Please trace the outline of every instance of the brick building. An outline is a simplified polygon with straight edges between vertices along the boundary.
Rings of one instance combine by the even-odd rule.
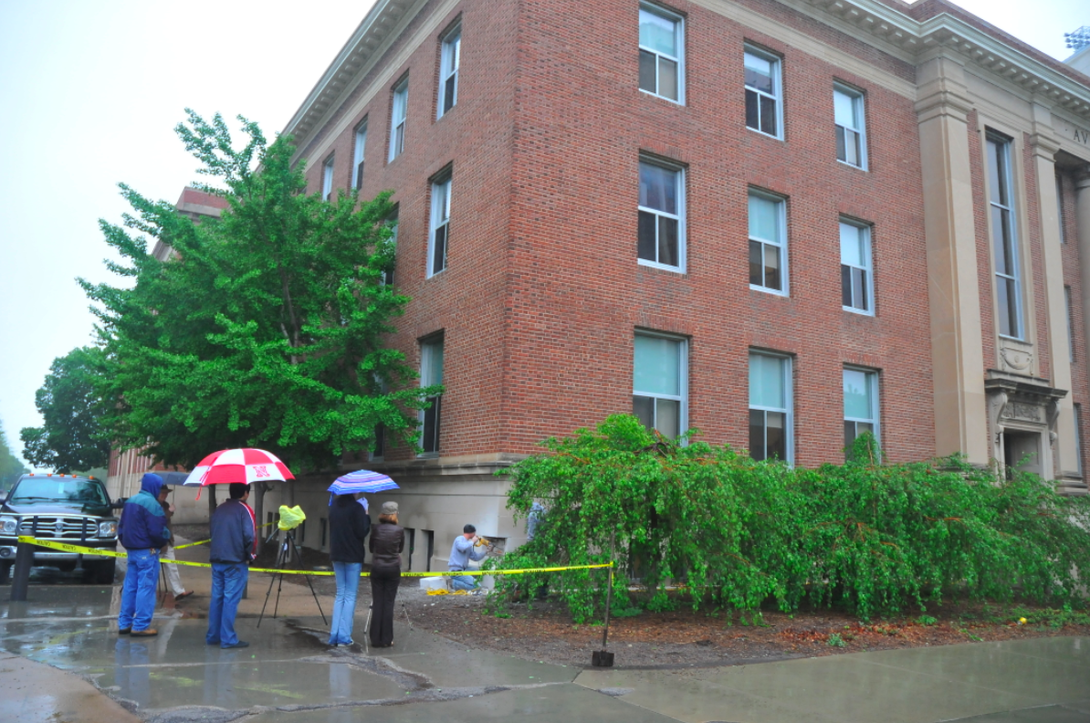
[[[312,190],[329,194],[357,186],[366,197],[391,188],[398,206],[396,284],[413,299],[392,342],[447,391],[423,420],[425,454],[394,447],[345,459],[344,469],[382,469],[400,482],[401,523],[412,532],[411,568],[442,567],[450,541],[466,522],[517,545],[525,535],[505,506],[505,485],[491,474],[534,450],[534,442],[629,411],[668,434],[698,427],[706,439],[806,466],[842,460],[844,444],[863,429],[874,430],[892,461],[963,452],[974,464],[1020,460],[1072,493],[1083,492],[1090,327],[1090,199],[1090,79],[942,0],[907,5],[893,0],[597,0],[378,0],[290,122]],[[326,478],[300,481],[291,493],[315,516],[324,517]],[[303,544],[325,546],[324,525],[311,525]]]

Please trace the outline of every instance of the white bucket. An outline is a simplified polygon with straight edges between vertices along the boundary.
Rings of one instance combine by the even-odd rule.
[[[420,587],[425,590],[434,589],[446,589],[445,577],[426,577],[424,578],[420,578]]]

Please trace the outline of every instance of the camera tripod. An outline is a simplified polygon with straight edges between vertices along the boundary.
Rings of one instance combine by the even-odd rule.
[[[279,569],[287,569],[288,564],[293,566],[289,569],[302,569],[301,557],[294,536],[294,530],[286,530],[284,540],[279,549],[274,566]],[[278,581],[276,600],[274,607],[273,619],[277,617],[280,595],[285,572],[274,573],[271,578],[257,626],[260,627],[272,590],[273,584]],[[323,624],[328,624],[319,600],[308,575],[304,575],[307,584],[310,589],[323,620]],[[270,544],[275,538],[278,532],[274,531],[265,543]]]

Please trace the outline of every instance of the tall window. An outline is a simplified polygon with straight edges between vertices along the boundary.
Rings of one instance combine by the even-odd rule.
[[[440,180],[433,182],[431,198],[431,226],[429,236],[428,261],[427,276],[430,277],[444,270],[447,265],[447,251],[449,240],[449,228],[452,176],[448,174]]]
[[[458,76],[460,61],[461,30],[459,25],[448,32],[442,40],[439,85],[438,113],[437,117],[440,118],[455,106],[457,101]]]
[[[353,167],[352,174],[352,187],[358,189],[362,186],[362,182],[365,165],[365,154],[367,134],[367,120],[365,119],[357,128],[355,134],[355,141]]]
[[[323,164],[322,181],[322,196],[323,200],[330,200],[332,195],[333,187],[334,156],[331,155]]]
[[[1062,176],[1056,173],[1057,212],[1058,212],[1059,234],[1061,243],[1066,243],[1065,225],[1064,216],[1064,197],[1063,193],[1064,187]]]
[[[782,138],[781,67],[780,58],[746,46],[744,57],[746,125],[750,128],[777,138]]]
[[[443,381],[444,340],[440,337],[421,342],[421,386],[441,385]],[[420,443],[424,453],[429,454],[439,452],[442,394],[428,397],[429,406],[420,412],[421,432]]]
[[[648,429],[655,429],[668,438],[674,438],[685,431],[687,408],[687,343],[684,339],[641,333],[636,333],[634,342],[633,389],[633,412]]]
[[[865,123],[863,94],[847,87],[838,85],[834,87],[834,119],[836,131],[837,159],[850,165],[866,169]]]
[[[1065,302],[1068,338],[1069,346],[1069,360],[1074,363],[1075,360],[1074,330],[1073,319],[1073,310],[1071,290],[1069,286],[1064,286]]]
[[[399,208],[396,207],[386,222],[391,232],[391,245],[396,249],[398,236],[399,220]],[[392,285],[394,281],[395,267],[392,263],[383,274],[382,281],[383,284]]]
[[[641,159],[639,167],[638,240],[638,262],[684,271],[684,172],[680,170]]]
[[[876,372],[850,368],[843,368],[844,432],[845,448],[850,448],[857,437],[865,432],[871,432],[877,439],[879,435],[879,411],[878,376]]]
[[[407,109],[408,79],[407,77],[394,88],[392,99],[390,143],[388,161],[392,161],[403,152]]]
[[[840,235],[842,286],[842,302],[844,310],[867,314],[874,314],[873,295],[873,277],[870,232],[870,228],[841,220],[839,225]]]
[[[751,288],[783,294],[787,294],[787,264],[785,203],[783,199],[751,190],[748,199],[749,257],[749,275]]]
[[[683,21],[679,16],[649,4],[641,4],[639,12],[639,85],[641,90],[679,103],[683,103]]]
[[[1010,140],[989,132],[986,143],[993,255],[995,270],[995,283],[999,321],[999,331],[1001,335],[1017,338],[1023,338],[1020,295],[1020,271],[1016,238],[1010,162]]]
[[[789,358],[765,353],[751,352],[749,356],[749,449],[751,457],[757,460],[778,459],[789,463],[793,462],[792,437],[793,421],[791,383],[791,362]]]

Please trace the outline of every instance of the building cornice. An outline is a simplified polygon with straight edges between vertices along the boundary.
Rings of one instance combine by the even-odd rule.
[[[848,26],[854,30],[853,34],[876,44],[892,46],[898,55],[918,64],[932,56],[946,52],[955,52],[971,66],[986,73],[1005,79],[1051,105],[1061,107],[1082,118],[1090,118],[1090,78],[1079,80],[1077,70],[1059,70],[1042,58],[1036,58],[1004,40],[1001,33],[991,34],[948,12],[941,12],[920,22],[880,0],[797,0],[799,6],[805,5],[817,11],[806,13],[837,27]]]

